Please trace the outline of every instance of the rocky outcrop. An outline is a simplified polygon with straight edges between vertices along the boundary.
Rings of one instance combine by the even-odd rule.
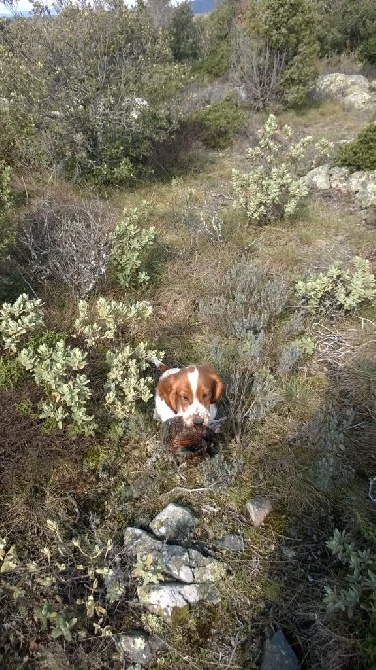
[[[351,173],[349,169],[344,167],[332,167],[327,164],[313,169],[306,175],[302,179],[309,189],[324,192],[332,192],[355,198],[361,208],[366,208],[375,203],[376,197],[376,171],[362,171]]]
[[[376,93],[373,82],[369,82],[363,75],[350,75],[335,73],[333,74],[321,75],[318,79],[312,94],[315,99],[333,99],[340,102],[348,109],[367,110],[371,111],[376,110]]]
[[[174,544],[168,544],[156,539],[141,529],[129,527],[124,530],[124,548],[127,554],[145,564],[145,571],[141,568],[137,574],[142,580],[144,576],[144,583],[138,587],[137,592],[139,602],[152,612],[158,614],[168,621],[172,618],[174,610],[183,608],[200,601],[208,603],[216,603],[220,601],[220,595],[214,583],[222,580],[227,572],[223,563],[194,549],[187,548]]]

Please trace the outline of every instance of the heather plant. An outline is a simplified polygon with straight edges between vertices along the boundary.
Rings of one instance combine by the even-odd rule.
[[[231,144],[234,137],[241,128],[244,123],[246,117],[244,111],[239,108],[238,102],[233,94],[227,94],[223,99],[195,112],[191,114],[190,119],[198,125],[199,133],[203,143],[206,147],[214,149],[223,148]]]
[[[78,304],[79,317],[75,320],[74,327],[77,335],[83,338],[87,346],[91,347],[102,341],[113,341],[118,331],[125,324],[129,323],[133,324],[135,321],[149,317],[152,312],[152,308],[149,302],[143,301],[138,301],[130,303],[126,303],[122,301],[109,300],[103,297],[99,297],[92,305],[86,300],[80,300]]]
[[[145,251],[153,244],[155,237],[155,229],[152,227],[148,229],[142,229],[140,226],[140,219],[147,217],[150,211],[150,206],[144,201],[141,206],[142,207],[125,210],[122,223],[118,224],[110,236],[111,251],[110,254],[110,263],[113,267],[116,278],[122,288],[129,288],[133,285],[139,285],[145,283],[150,279],[146,272],[140,269]]]
[[[318,312],[330,314],[337,312],[352,312],[362,305],[368,303],[374,303],[376,296],[376,282],[374,274],[370,270],[370,262],[366,259],[359,257],[353,257],[352,262],[353,270],[342,268],[340,264],[335,264],[325,273],[321,273],[315,276],[310,276],[305,280],[299,281],[296,286],[296,294],[312,313]]]
[[[26,335],[29,335],[39,328],[43,326],[44,322],[42,309],[42,300],[36,298],[32,299],[26,294],[21,294],[13,304],[9,303],[3,303],[0,310],[0,332],[3,342],[4,348],[15,355]]]
[[[326,402],[319,410],[313,419],[309,421],[295,440],[311,450],[316,456],[308,475],[309,479],[319,491],[329,491],[334,487],[351,481],[354,477],[354,470],[346,456],[346,439],[350,429],[353,424],[355,415],[352,408],[341,411],[331,402]]]
[[[251,170],[245,174],[233,168],[232,175],[232,183],[235,197],[234,206],[244,209],[249,220],[253,223],[265,224],[281,219],[293,216],[308,194],[308,188],[301,178],[302,174],[315,164],[321,155],[329,155],[331,151],[331,144],[324,139],[316,143],[310,135],[295,142],[291,140],[293,130],[287,125],[280,127],[275,116],[271,113],[262,129],[258,130],[259,140],[257,147],[247,149],[247,157],[252,163]],[[315,153],[314,157],[308,157],[313,148]]]
[[[35,349],[29,346],[21,350],[18,359],[22,366],[32,374],[37,385],[43,388],[47,396],[45,400],[40,401],[40,418],[52,420],[61,429],[66,419],[70,421],[73,428],[86,434],[92,434],[96,426],[93,416],[87,413],[87,404],[91,397],[91,392],[88,387],[89,380],[85,374],[75,374],[87,366],[86,354],[77,347],[73,348],[65,344],[64,340],[60,340],[53,346],[49,346],[45,343],[40,345]]]

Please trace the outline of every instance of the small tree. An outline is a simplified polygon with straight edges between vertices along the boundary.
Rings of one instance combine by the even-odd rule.
[[[177,6],[174,10],[172,14],[168,30],[170,48],[175,60],[179,62],[189,62],[195,60],[199,57],[200,49],[200,37],[198,27],[194,20],[194,15],[191,9],[189,2],[185,1]]]
[[[317,59],[319,48],[317,36],[317,18],[315,9],[310,0],[251,0],[246,13],[245,27],[251,37],[259,40],[276,54],[279,54],[278,58],[283,60],[283,68],[280,79],[280,88],[283,102],[288,105],[299,105],[303,103],[307,93],[318,73],[317,66]]]

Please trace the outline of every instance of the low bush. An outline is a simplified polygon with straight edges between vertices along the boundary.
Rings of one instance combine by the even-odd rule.
[[[367,655],[372,668],[376,661],[376,554],[368,547],[362,550],[357,547],[349,533],[336,529],[331,539],[327,542],[327,546],[335,557],[346,567],[346,573],[343,578],[347,585],[342,589],[342,584],[333,588],[327,586],[324,601],[329,610],[339,610],[345,612],[350,619],[355,618],[358,624],[358,638],[360,643]]]
[[[195,112],[191,115],[190,120],[197,123],[201,130],[201,138],[205,146],[213,149],[227,147],[232,141],[234,135],[240,131],[245,121],[245,113],[240,109],[235,96],[229,93],[223,100],[216,102],[205,108]]]
[[[296,292],[302,303],[306,305],[309,311],[330,314],[337,312],[352,312],[365,303],[374,303],[376,298],[376,280],[374,274],[370,272],[370,262],[366,259],[355,256],[352,260],[353,270],[341,268],[340,264],[333,265],[326,273],[321,273],[298,282],[296,286]]]
[[[376,122],[373,122],[359,133],[358,137],[353,141],[339,148],[336,159],[337,164],[341,166],[346,166],[353,170],[376,170]]]

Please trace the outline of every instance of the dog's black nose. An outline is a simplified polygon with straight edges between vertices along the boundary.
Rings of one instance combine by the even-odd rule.
[[[205,420],[201,417],[195,417],[193,420],[193,424],[196,425],[203,425],[204,421]]]

